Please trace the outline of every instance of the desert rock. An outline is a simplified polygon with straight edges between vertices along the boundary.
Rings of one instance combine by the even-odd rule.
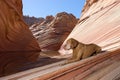
[[[120,32],[120,28],[119,24],[120,26],[119,20],[120,22],[120,13],[119,15],[120,11],[119,10],[120,6],[119,1],[113,0],[87,0],[87,1],[83,9],[83,11],[80,19],[78,24],[76,26],[71,33],[68,38],[73,38],[79,41],[80,42],[87,43],[85,44],[93,43],[97,44],[102,47],[103,50],[109,50],[114,48],[117,47],[119,48],[120,40],[119,36]],[[92,4],[90,5],[88,7],[88,4]]]
[[[45,21],[42,23],[38,25],[39,24],[35,24],[30,27],[30,28],[34,35],[37,39],[42,50],[44,51],[59,50],[60,47],[63,42],[72,30],[76,24],[77,23],[77,19],[71,14],[69,14],[65,12],[60,12],[62,13],[58,13],[55,17],[51,16],[47,16]],[[37,28],[32,28],[35,27]]]
[[[0,0],[0,76],[3,75],[9,74],[15,71],[17,67],[18,66],[19,66],[25,63],[26,62],[30,61],[34,61],[38,58],[39,54],[37,53],[24,53],[25,50],[25,52],[29,51],[27,52],[34,51],[32,52],[36,51],[40,51],[40,48],[36,40],[33,36],[27,25],[24,22],[22,16],[22,0]]]
[[[45,19],[41,17],[39,18],[37,18],[33,16],[32,17],[28,16],[24,15],[26,16],[23,16],[23,18],[27,25],[30,26],[36,23],[40,23],[39,24],[43,22]]]

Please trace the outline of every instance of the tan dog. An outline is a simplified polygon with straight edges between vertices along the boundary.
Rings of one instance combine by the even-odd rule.
[[[89,57],[98,53],[101,52],[101,47],[97,46],[99,45],[93,44],[85,44],[81,43],[76,40],[72,38],[68,39],[64,48],[67,50],[72,49],[73,49],[73,53],[72,58],[71,58],[66,62],[69,63],[81,60],[82,59]]]

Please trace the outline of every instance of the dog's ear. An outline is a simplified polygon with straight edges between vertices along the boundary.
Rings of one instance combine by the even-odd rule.
[[[71,39],[71,47],[72,49],[77,47],[78,43],[78,41],[72,38]]]

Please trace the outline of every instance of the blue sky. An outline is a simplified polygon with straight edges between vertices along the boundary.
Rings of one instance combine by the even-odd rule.
[[[84,5],[85,0],[23,0],[23,14],[26,15],[38,17],[44,17],[44,19],[47,15],[51,15],[55,16],[57,13],[61,12],[65,12],[63,11],[74,14],[78,19],[80,16],[81,11]]]

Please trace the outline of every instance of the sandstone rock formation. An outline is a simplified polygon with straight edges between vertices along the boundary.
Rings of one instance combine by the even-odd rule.
[[[60,65],[58,68],[58,65],[53,68],[53,67],[48,69],[47,67],[47,74],[41,75],[40,74],[38,75],[37,74],[39,73],[35,73],[33,72],[30,74],[35,75],[36,75],[38,76],[36,78],[36,76],[32,76],[32,79],[29,74],[28,76],[17,77],[13,79],[26,79],[26,77],[33,80],[50,80],[48,79],[55,80],[120,80],[120,49],[119,49],[117,50],[116,50],[112,52],[106,52],[102,54],[96,55],[98,56],[91,57],[91,58],[80,61],[74,63],[68,64],[70,65],[65,65],[61,67]]]
[[[68,65],[62,66],[62,68],[55,69],[54,71],[50,72],[49,73],[42,76],[41,75],[34,79],[32,80],[45,80],[49,79],[58,80],[120,80],[120,22],[120,0],[87,0],[86,4],[83,10],[82,15],[79,21],[79,22],[73,30],[66,40],[69,38],[74,38],[79,41],[87,44],[92,43],[94,43],[99,45],[102,47],[103,51],[102,53],[92,57],[76,62]],[[61,48],[62,49],[65,43],[65,41],[63,45]],[[61,52],[65,53],[62,51],[61,51]],[[56,67],[58,67],[57,65]]]
[[[22,16],[22,0],[0,0],[0,76],[8,73],[12,73],[15,69],[16,71],[16,67],[21,65],[28,61],[32,61],[36,60],[39,54],[37,52],[36,54],[32,53],[23,53],[23,51],[40,51],[40,48],[36,40],[33,36],[27,25],[24,22]],[[17,53],[12,53],[15,52]]]
[[[23,16],[23,18],[26,23],[26,25],[27,23],[29,27],[30,26],[36,23],[40,23],[39,24],[43,22],[45,19],[41,17],[39,18],[37,18],[33,16],[34,17],[26,16],[27,15]]]
[[[1,3],[0,7],[1,5],[0,10],[1,10],[0,13],[0,25],[1,23],[0,29],[1,27],[0,31],[1,29],[0,34],[0,51],[25,51],[40,50],[39,46],[38,46],[37,42],[28,28],[28,26],[23,22],[22,15],[22,5],[21,0],[14,0],[10,1],[6,0],[1,0],[0,3]]]
[[[73,79],[78,80],[119,80],[120,78],[120,22],[120,1],[118,0],[87,0],[87,1],[83,9],[83,11],[80,19],[79,22],[73,30],[66,40],[70,38],[74,38],[80,42],[87,43],[85,44],[93,43],[97,44],[102,47],[102,50],[105,51],[105,52],[96,56],[84,60],[79,62],[80,63],[82,64],[74,66],[75,68],[76,69],[78,70],[75,70],[69,72],[68,68],[67,71],[68,73],[62,76],[58,77],[55,79],[55,73],[54,75],[54,79],[57,80],[62,80],[66,79],[71,80]],[[60,52],[64,54],[65,54],[66,51],[63,50],[63,47],[66,42],[65,41],[61,48]],[[62,70],[59,74],[60,75],[64,73]],[[70,70],[74,68],[71,66],[69,66]],[[90,63],[90,64],[87,63],[91,62]],[[80,68],[77,67],[80,66]],[[71,77],[68,77],[69,76]]]
[[[58,13],[55,17],[51,16],[52,15],[46,17],[45,21],[40,24],[35,24],[30,27],[30,28],[34,35],[37,39],[41,48],[43,51],[58,50],[63,42],[66,38],[68,35],[72,30],[76,24],[77,23],[77,19],[71,14],[65,13],[67,12],[61,12],[63,13]]]
[[[83,11],[80,19],[78,24],[77,25],[73,30],[71,34],[70,34],[68,38],[72,37],[73,38],[77,39],[79,41],[87,44],[88,43],[93,43],[97,44],[103,48],[103,50],[109,50],[113,48],[114,47],[120,46],[120,37],[119,39],[120,33],[120,28],[119,24],[120,26],[119,20],[120,22],[120,16],[119,12],[120,14],[119,7],[120,9],[120,4],[119,4],[120,2],[116,0],[87,0],[85,7],[84,6]]]
[[[120,6],[120,1],[118,0],[87,0],[86,4],[83,10],[82,15],[77,25],[73,30],[69,36],[66,40],[71,37],[76,39],[79,41],[87,44],[88,43],[95,43],[101,46],[103,50],[107,50],[105,52],[89,58],[67,65],[61,67],[60,65],[59,67],[57,62],[57,66],[50,65],[54,67],[47,66],[47,71],[45,68],[44,71],[48,73],[44,74],[39,74],[44,72],[42,71],[44,70],[38,70],[33,69],[32,72],[30,69],[29,73],[19,75],[14,78],[12,78],[12,80],[19,79],[23,79],[42,80],[46,80],[50,79],[57,80],[119,80],[120,78],[120,25],[120,10],[119,12]],[[42,30],[44,27],[45,26],[38,28]],[[50,26],[46,27],[49,28],[49,27]],[[46,31],[48,31],[47,28]],[[35,31],[34,29],[34,31],[33,34]],[[34,34],[35,35],[38,33]]]

